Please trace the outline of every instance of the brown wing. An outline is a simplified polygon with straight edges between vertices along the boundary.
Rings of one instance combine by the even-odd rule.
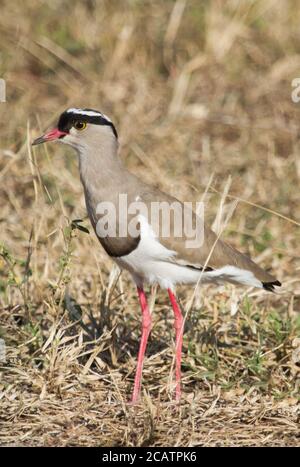
[[[159,236],[160,241],[166,248],[176,251],[177,255],[173,259],[176,263],[199,269],[205,268],[214,270],[227,266],[232,266],[252,272],[258,280],[262,282],[263,286],[267,289],[272,289],[274,285],[281,285],[279,281],[273,276],[260,267],[249,257],[241,253],[223,241],[217,238],[216,234],[207,226],[203,225],[203,244],[198,248],[186,247],[186,241],[189,240],[184,234],[180,237],[174,235],[174,220],[175,216],[171,216],[171,235],[168,237]],[[182,203],[177,199],[157,190],[144,191],[141,197],[145,203],[150,203],[153,201],[164,201],[171,203],[176,201],[176,205],[180,206],[180,211],[183,212]],[[193,225],[195,228],[196,222],[196,215],[193,211]]]

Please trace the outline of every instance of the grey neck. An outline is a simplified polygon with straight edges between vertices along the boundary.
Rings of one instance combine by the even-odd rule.
[[[134,192],[139,182],[137,178],[133,174],[128,171],[121,160],[118,155],[118,142],[115,137],[111,137],[96,141],[88,147],[78,149],[79,155],[79,163],[80,175],[84,190],[88,210],[95,211],[97,204],[103,201],[110,201],[114,203],[118,203],[118,195],[121,193],[130,193]]]
[[[84,147],[79,149],[79,167],[81,179],[84,186],[90,186],[101,187],[102,183],[111,177],[114,179],[119,176],[123,168],[123,164],[118,155],[118,141],[114,138],[110,138],[100,144],[95,144],[90,147]]]

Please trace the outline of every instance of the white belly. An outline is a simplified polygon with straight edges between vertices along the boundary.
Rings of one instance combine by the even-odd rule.
[[[164,247],[157,239],[152,228],[143,216],[139,216],[141,231],[141,238],[137,248],[128,255],[118,258],[114,258],[118,265],[131,273],[138,286],[144,283],[153,284],[157,284],[164,288],[169,288],[173,289],[178,284],[196,284],[201,278],[201,283],[207,283],[211,282],[216,283],[231,282],[251,286],[262,287],[261,281],[257,280],[251,271],[243,270],[230,265],[211,271],[203,272],[171,261],[176,258],[177,253]]]

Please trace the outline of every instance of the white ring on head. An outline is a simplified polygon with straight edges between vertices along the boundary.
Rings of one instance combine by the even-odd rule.
[[[73,113],[78,115],[89,116],[93,117],[94,116],[99,116],[103,118],[109,122],[112,123],[112,121],[104,114],[100,112],[96,111],[79,109],[80,108],[71,108],[66,111],[68,113]]]

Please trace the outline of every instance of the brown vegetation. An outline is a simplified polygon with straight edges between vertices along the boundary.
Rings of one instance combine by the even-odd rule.
[[[299,107],[291,98],[292,80],[300,74],[300,12],[298,2],[292,0],[210,1],[188,0],[114,1],[0,1],[0,74],[7,82],[7,103],[1,103],[0,188],[1,255],[0,260],[0,336],[6,343],[6,361],[1,363],[0,388],[1,445],[193,446],[198,445],[299,445],[299,318],[300,216]],[[206,191],[207,221],[211,225],[218,211],[226,217],[236,199],[240,200],[223,234],[234,246],[256,258],[259,264],[272,270],[283,283],[282,292],[275,294],[227,286],[199,288],[186,320],[183,363],[183,399],[179,409],[173,406],[170,379],[174,346],[173,319],[165,292],[150,290],[154,324],[145,363],[142,400],[136,408],[127,405],[133,382],[140,331],[140,314],[133,283],[125,273],[120,275],[103,251],[93,233],[89,235],[78,227],[89,227],[74,152],[55,144],[31,150],[30,140],[56,121],[57,116],[68,106],[82,106],[100,109],[113,118],[120,134],[121,152],[129,167],[141,177],[184,200],[197,200]],[[184,310],[195,291],[184,287],[178,291]]]

